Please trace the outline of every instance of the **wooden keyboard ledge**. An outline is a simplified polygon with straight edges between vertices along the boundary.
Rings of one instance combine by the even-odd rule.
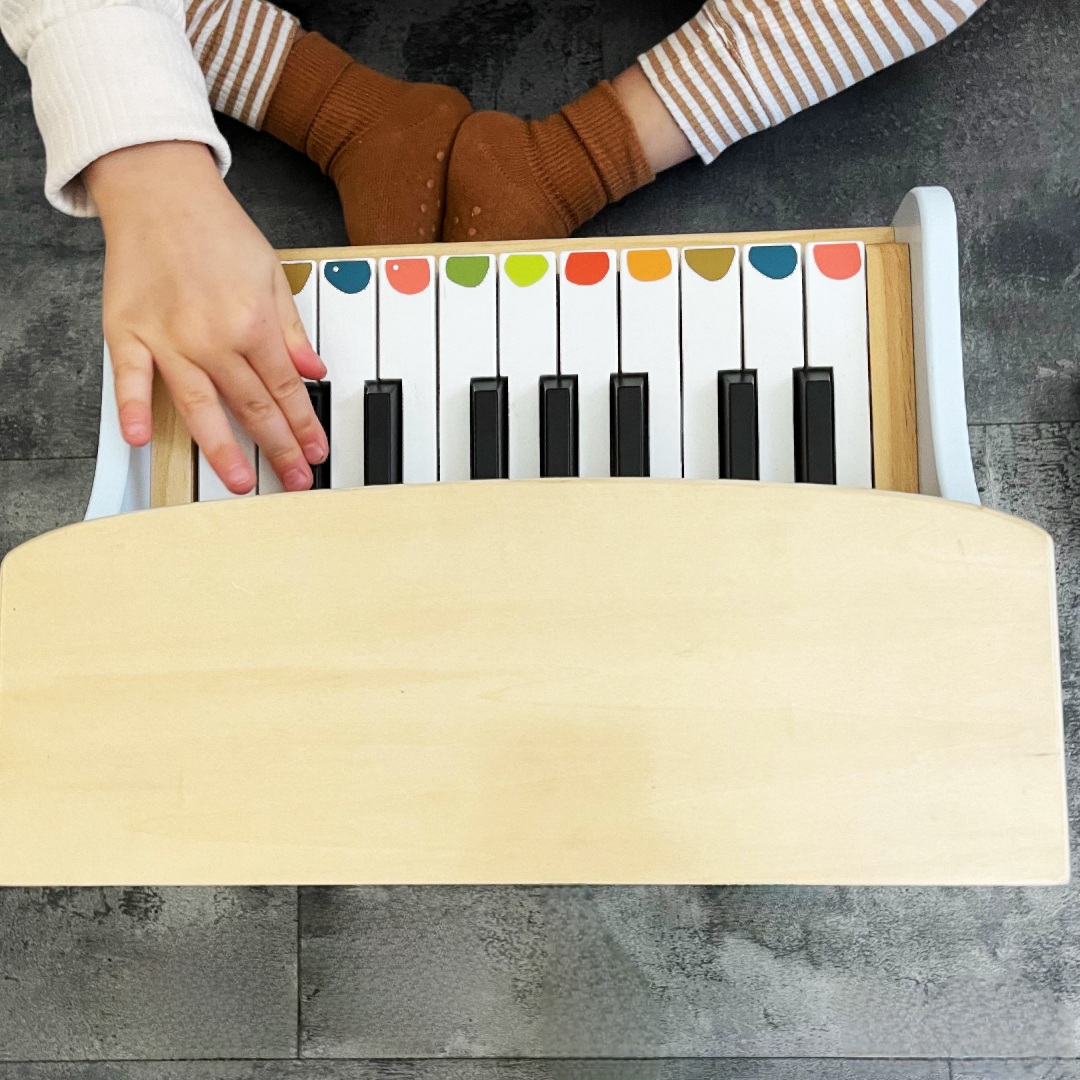
[[[330,491],[177,507],[96,520],[44,535],[11,552],[0,571],[0,884],[729,883],[1037,884],[1067,879],[1068,853],[1052,541],[1039,528],[996,512],[920,496],[805,486],[651,480],[551,480]]]

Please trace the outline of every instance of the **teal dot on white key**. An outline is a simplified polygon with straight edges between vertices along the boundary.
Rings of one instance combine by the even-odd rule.
[[[764,276],[774,280],[782,280],[792,275],[798,266],[798,256],[794,246],[786,244],[776,245],[756,245],[750,248],[748,257],[751,265]]]
[[[362,292],[369,284],[372,276],[371,265],[367,260],[347,260],[338,262],[327,263],[324,268],[324,277],[332,285],[341,292],[348,294],[356,294]]]

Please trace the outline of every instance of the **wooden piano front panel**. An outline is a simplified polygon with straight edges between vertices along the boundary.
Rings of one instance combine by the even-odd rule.
[[[0,581],[0,885],[518,882],[1020,884],[1062,882],[1069,869],[1052,543],[1039,528],[995,512],[927,497],[812,486],[680,481],[550,481],[507,484],[406,485],[209,503],[91,521],[34,539],[8,556]]]

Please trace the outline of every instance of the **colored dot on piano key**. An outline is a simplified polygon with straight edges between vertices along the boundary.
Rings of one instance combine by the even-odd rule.
[[[415,258],[405,258],[389,261],[386,265],[386,279],[394,290],[405,295],[414,295],[422,292],[429,286],[431,279],[431,268],[427,259]]]
[[[310,277],[312,266],[311,262],[298,262],[296,263],[283,263],[283,268],[293,295],[298,295],[302,290]]]
[[[626,258],[626,265],[629,272],[634,279],[641,282],[650,282],[662,280],[672,272],[672,261],[667,249],[642,249],[628,252]]]
[[[324,276],[328,283],[341,292],[346,294],[353,295],[360,293],[367,287],[371,279],[371,265],[365,260],[351,260],[326,264],[324,271]]]
[[[858,243],[836,243],[832,244],[818,244],[813,249],[816,265],[823,275],[834,280],[846,280],[855,276],[861,268],[862,264],[861,252]]]
[[[609,255],[602,251],[587,251],[568,254],[564,269],[564,275],[570,283],[581,286],[595,285],[604,280],[610,270],[610,262]]]
[[[748,256],[750,264],[764,276],[774,280],[782,280],[792,275],[798,264],[797,252],[792,245],[783,244],[779,245],[759,245],[751,248]]]
[[[521,288],[525,288],[535,284],[542,280],[548,271],[549,267],[548,260],[543,255],[533,254],[515,254],[508,257],[504,264],[504,271],[511,282]]]
[[[447,258],[445,264],[445,274],[450,281],[465,288],[475,288],[482,284],[486,277],[490,268],[491,260],[489,256],[456,256]]]
[[[688,266],[703,279],[712,282],[717,282],[723,280],[733,264],[736,251],[734,247],[686,249],[685,253],[685,259]]]

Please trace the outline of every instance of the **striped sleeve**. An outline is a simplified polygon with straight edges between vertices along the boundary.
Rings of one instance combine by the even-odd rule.
[[[870,75],[943,39],[976,12],[984,0],[709,0],[697,16],[639,59],[640,66],[700,157],[707,163],[740,138],[774,125]]]
[[[189,0],[187,8],[187,31],[195,56],[204,75],[211,104],[217,110],[257,129],[261,127],[267,107],[292,42],[301,31],[297,18],[264,0]]]

